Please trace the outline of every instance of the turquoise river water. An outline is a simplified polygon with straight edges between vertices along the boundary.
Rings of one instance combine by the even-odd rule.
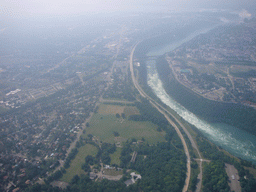
[[[148,77],[147,78],[148,85],[152,88],[153,92],[161,99],[161,101],[167,105],[175,111],[184,119],[188,122],[193,125],[201,132],[212,142],[221,147],[232,154],[243,159],[251,161],[256,164],[256,136],[250,134],[244,131],[233,126],[228,125],[223,123],[209,123],[199,118],[180,104],[175,101],[171,96],[167,94],[159,77],[156,68],[156,62],[157,61],[153,60],[146,61]],[[147,53],[147,56],[160,56],[164,54],[173,50],[182,44],[190,40],[201,33],[207,32],[210,29],[206,30],[198,31],[183,39],[170,44],[160,48],[152,48],[150,52]]]

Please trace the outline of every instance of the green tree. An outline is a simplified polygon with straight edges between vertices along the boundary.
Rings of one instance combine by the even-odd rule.
[[[120,114],[118,113],[116,113],[116,118],[120,118]]]

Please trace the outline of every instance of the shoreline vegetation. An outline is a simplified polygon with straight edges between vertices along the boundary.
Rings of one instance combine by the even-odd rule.
[[[182,85],[178,82],[174,82],[175,78],[171,77],[171,70],[168,64],[163,55],[163,56],[157,58],[156,65],[157,71],[167,93],[172,96],[170,93],[172,89],[175,95],[176,92],[175,99],[177,102],[176,98],[180,99],[183,102],[179,102],[185,107],[189,104],[190,96],[194,98],[190,105],[191,108],[195,107],[194,110],[198,110],[202,115],[197,115],[209,122],[220,122],[229,124],[237,126],[236,122],[241,125],[245,120],[247,125],[249,124],[255,126],[252,121],[246,121],[254,119],[250,117],[256,117],[256,111],[249,107],[246,107],[243,105],[213,101],[203,98],[203,102],[199,105],[202,108],[196,109],[197,105],[193,105],[194,101],[199,103],[202,101],[202,97],[201,97]],[[212,164],[221,163],[225,162],[226,163],[234,164],[238,172],[241,179],[241,186],[243,190],[251,191],[254,187],[255,183],[255,179],[252,175],[252,173],[247,170],[249,166],[255,167],[252,163],[244,160],[238,159],[234,156],[225,151],[220,147],[210,143],[201,132],[196,129],[197,135],[196,140],[205,141],[200,143],[201,150],[207,153],[210,148],[211,153],[205,154],[205,158],[209,158],[209,155],[210,154],[217,157],[217,156],[221,159],[220,162],[213,159],[209,165],[207,164],[208,170]],[[139,50],[137,53],[135,52],[137,60],[140,64],[140,68],[137,68],[138,72],[137,78],[138,78],[140,84],[145,88],[148,93],[154,94],[150,88],[147,83],[146,56],[146,50]],[[195,189],[196,183],[195,176],[191,184],[190,189]],[[256,131],[254,132],[253,127],[249,131],[245,124],[243,128],[249,132],[255,135]],[[207,179],[203,179],[204,185],[207,185]],[[242,115],[236,119],[235,115]],[[140,45],[140,47],[143,47],[143,41]],[[149,46],[149,42],[146,42],[146,46]],[[248,115],[244,121],[244,115]],[[178,94],[176,89],[181,90]],[[168,91],[168,86],[173,86],[169,89]],[[208,110],[206,115],[204,110]],[[229,180],[226,176],[224,180]],[[235,121],[232,121],[232,118],[235,118]],[[174,80],[171,85],[170,81]],[[216,111],[212,111],[212,109],[216,109]],[[220,116],[217,112],[221,112]],[[218,107],[220,107],[219,111],[218,111]],[[224,109],[226,111],[220,111]],[[249,179],[243,179],[245,178],[251,178]],[[184,101],[186,105],[183,104]],[[229,188],[226,184],[225,186]],[[202,188],[206,189],[207,187]],[[237,127],[241,129],[241,127]]]
[[[168,94],[172,97],[179,103],[196,115],[208,122],[213,123],[224,123],[238,128],[246,131],[256,136],[256,110],[251,107],[247,106],[237,103],[229,103],[221,102],[210,100],[198,95],[188,88],[179,83],[174,77],[164,55],[155,58],[156,60],[156,67],[160,78],[163,83],[164,87]],[[137,47],[135,53],[135,57],[140,64],[140,66],[138,69],[139,74],[138,76],[140,84],[146,89],[146,91],[152,94],[152,92],[147,84],[146,59],[147,59],[146,55],[152,47],[161,47],[165,46],[172,41],[178,41],[174,39],[179,39],[187,36],[187,32],[180,29],[178,32],[180,32],[178,36],[176,33],[173,35],[167,34],[142,41]],[[165,41],[162,39],[168,39]]]
[[[175,100],[193,113],[205,120],[212,123],[225,123],[246,131],[256,136],[256,112],[253,108],[244,106],[244,105],[232,103],[226,103],[222,102],[214,101],[204,98],[193,92],[189,89],[180,84],[173,76],[168,64],[164,57],[159,57],[156,62],[156,67],[160,78],[163,83],[164,87],[168,94],[172,96]]]

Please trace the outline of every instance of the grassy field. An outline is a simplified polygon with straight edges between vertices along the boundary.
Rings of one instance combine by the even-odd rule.
[[[113,114],[120,113],[118,114],[124,113],[125,106],[113,105],[107,105],[103,104],[99,106],[98,113],[101,114]]]
[[[82,136],[86,138],[89,133],[96,137],[100,141],[110,143],[114,143],[126,141],[128,139],[135,138],[139,140],[143,138],[149,143],[151,144],[164,141],[165,132],[158,132],[157,129],[158,126],[150,122],[145,121],[141,122],[133,121],[129,121],[127,118],[130,115],[139,114],[138,108],[132,106],[107,105],[103,104],[99,106],[98,113],[94,114],[89,123],[89,127],[86,127],[86,133]],[[86,173],[80,168],[85,161],[85,156],[90,155],[95,156],[97,153],[97,149],[94,145],[87,144],[79,148],[79,151],[74,160],[71,161],[71,165],[66,171],[66,172],[61,179],[61,181],[70,182],[76,174],[80,175]],[[121,148],[117,148],[114,154],[110,154],[111,164],[115,164],[120,165],[120,160]],[[118,118],[116,117],[116,113],[125,113],[126,118],[124,119],[122,117]],[[118,132],[120,136],[116,137],[114,136],[113,132]],[[110,175],[118,173],[111,172]]]
[[[126,117],[129,117],[131,115],[138,115],[140,114],[138,109],[136,107],[132,106],[113,105],[102,104],[99,106],[98,113],[101,114],[105,114],[103,115],[110,114],[115,114],[119,113],[121,116],[121,113],[124,113]]]
[[[69,182],[70,182],[73,177],[77,174],[80,175],[85,173],[81,168],[82,164],[85,162],[85,158],[88,154],[89,155],[95,156],[97,153],[97,148],[95,146],[88,144],[85,145],[79,148],[79,151],[74,160],[71,161],[71,165],[70,166],[66,171],[66,172],[60,180],[62,181]]]
[[[92,135],[97,137],[100,141],[105,142],[111,143],[122,142],[132,138],[141,139],[142,137],[147,141],[152,144],[153,143],[161,142],[165,141],[164,137],[165,133],[163,132],[158,132],[156,131],[157,127],[158,126],[150,122],[144,121],[145,122],[135,121],[130,121],[126,119],[120,118],[115,118],[117,117],[113,114],[102,114],[98,113],[93,115],[92,119],[90,121],[90,126],[86,128],[86,135],[88,134],[92,134]],[[119,133],[119,137],[114,137],[114,136],[113,132],[117,132]]]
[[[131,106],[129,107],[125,107],[124,109],[124,113],[126,117],[130,116],[131,115],[139,115],[140,114],[138,109],[135,107]]]
[[[112,154],[110,154],[111,162],[110,164],[113,164],[120,165],[120,159],[119,158],[121,154],[121,148],[117,147],[115,152]]]
[[[108,169],[104,169],[104,174],[112,176],[122,175],[124,173],[121,171],[114,170]]]

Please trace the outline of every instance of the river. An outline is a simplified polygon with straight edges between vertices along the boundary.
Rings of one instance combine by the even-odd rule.
[[[156,60],[146,60],[147,72],[147,84],[151,87],[153,91],[160,100],[171,108],[175,111],[184,119],[189,123],[193,125],[201,132],[212,142],[221,147],[232,154],[243,159],[250,161],[256,164],[256,136],[252,135],[247,132],[232,126],[222,123],[210,123],[203,120],[199,118],[180,104],[175,101],[171,96],[167,94],[159,77],[156,67]],[[206,32],[211,29],[207,29],[198,31],[191,34],[185,38],[169,44],[162,47],[158,47],[152,48],[147,54],[147,56],[160,56],[166,53],[171,51],[200,34]]]

